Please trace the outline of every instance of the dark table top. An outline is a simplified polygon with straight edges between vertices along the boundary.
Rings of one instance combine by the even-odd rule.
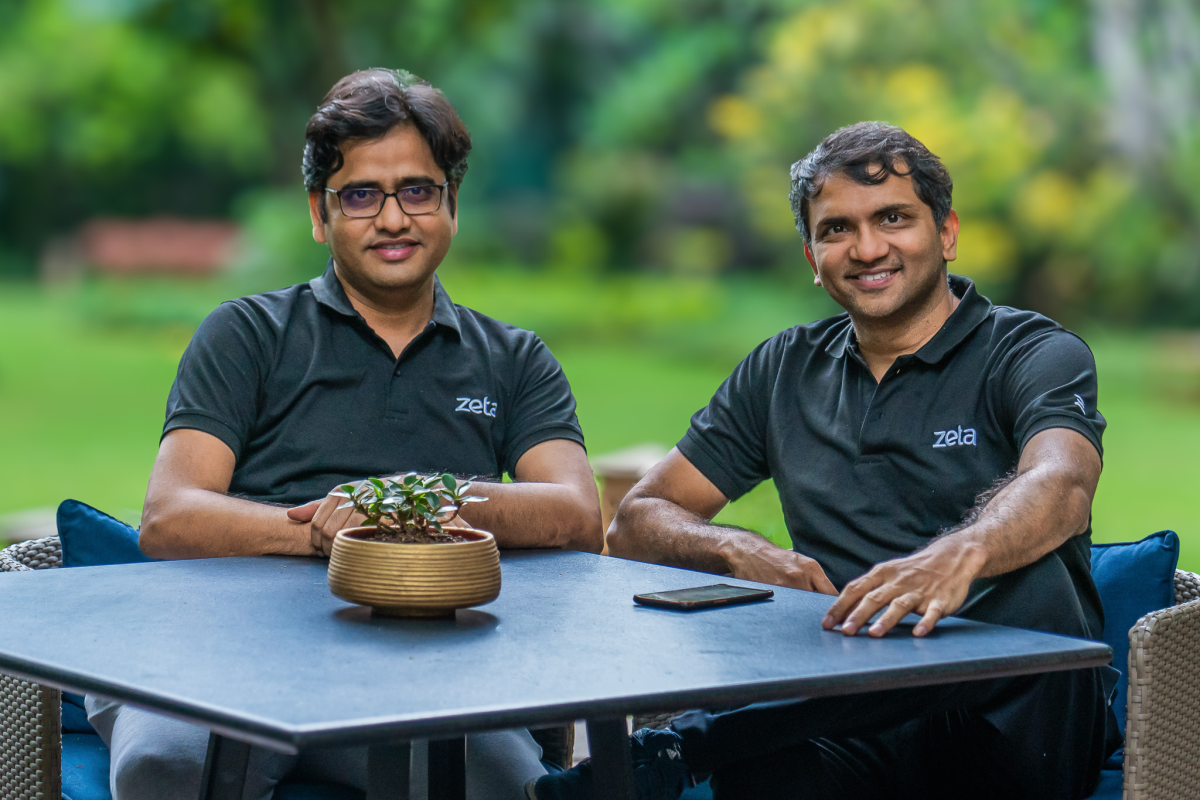
[[[722,582],[715,576],[576,552],[528,551],[502,554],[503,587],[498,601],[442,621],[381,619],[328,593],[325,561],[299,558],[235,558],[34,571],[0,575],[0,669],[74,691],[94,692],[178,716],[229,736],[290,752],[309,746],[457,735],[467,731],[806,696],[836,694],[1108,664],[1111,651],[1097,642],[947,619],[926,639],[913,639],[907,627],[879,640],[823,631],[819,625],[830,598],[778,587],[773,601],[692,612],[636,607],[632,594]]]

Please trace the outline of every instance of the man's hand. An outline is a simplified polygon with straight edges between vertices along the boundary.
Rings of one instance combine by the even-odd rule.
[[[310,538],[313,554],[328,557],[331,553],[334,538],[339,531],[360,526],[365,520],[363,515],[355,511],[352,507],[338,508],[349,500],[341,491],[340,487],[336,487],[324,498],[313,501],[287,510],[288,519],[298,522],[308,522],[310,526]],[[438,519],[443,526],[472,528],[472,526],[455,513],[452,517]]]
[[[364,517],[352,508],[338,508],[348,500],[344,495],[334,495],[341,490],[336,487],[325,497],[288,510],[287,515],[293,521],[310,523],[310,541],[314,555],[330,556],[334,537],[341,530],[358,526],[363,522]]]
[[[966,598],[971,583],[977,576],[986,559],[970,539],[950,535],[934,541],[930,546],[912,555],[879,563],[866,574],[848,584],[823,619],[822,626],[828,631],[841,622],[843,634],[852,636],[880,610],[887,608],[867,630],[872,637],[882,637],[909,612],[923,615],[912,634],[919,637],[931,632],[940,619],[957,611]]]
[[[817,561],[790,550],[780,547],[754,534],[727,541],[720,551],[735,578],[832,595],[837,595],[836,589]]]

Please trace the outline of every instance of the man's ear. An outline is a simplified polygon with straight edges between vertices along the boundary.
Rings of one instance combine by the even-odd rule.
[[[447,188],[451,201],[450,206],[453,210],[451,214],[451,236],[456,235],[458,227],[457,215],[458,203],[457,193],[458,185],[452,184]]]
[[[315,241],[322,244],[327,244],[327,240],[325,230],[325,223],[322,217],[325,192],[309,192],[308,194],[310,217],[313,227],[312,234]]]
[[[805,256],[811,266],[814,276],[814,285],[818,286],[822,285],[821,280],[817,266],[809,245],[806,243],[804,246],[804,250]]]
[[[955,210],[951,209],[943,222],[940,233],[943,246],[943,259],[948,262],[956,259],[958,233],[959,233],[959,218]]]

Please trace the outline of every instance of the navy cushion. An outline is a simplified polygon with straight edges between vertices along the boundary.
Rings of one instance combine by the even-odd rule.
[[[1089,796],[1088,800],[1122,800],[1123,794],[1123,772],[1119,769],[1106,769],[1101,770],[1099,783],[1093,794]]]
[[[1123,734],[1125,727],[1129,643],[1128,633],[1138,619],[1148,613],[1174,605],[1174,573],[1178,562],[1179,540],[1174,531],[1159,531],[1135,543],[1095,544],[1091,550],[1091,570],[1103,607],[1105,619],[1103,639],[1113,650],[1112,665],[1122,673],[1112,706]]]
[[[97,734],[63,734],[62,741],[62,792],[64,800],[112,800],[109,784],[109,750]]]
[[[138,545],[138,531],[122,522],[79,501],[69,499],[61,502],[57,512],[57,527],[62,549],[63,567],[74,567],[154,561],[142,554]],[[95,734],[94,730],[87,721],[82,696],[64,693],[62,708],[62,729],[64,734]],[[107,766],[104,783],[107,788]]]
[[[83,695],[63,692],[62,697],[61,725],[63,734],[72,733],[94,734],[95,730],[91,726],[87,719]]]
[[[57,526],[62,548],[63,567],[91,566],[147,562],[156,560],[143,555],[138,545],[138,531],[122,522],[79,501],[69,499],[61,502],[57,512]]]

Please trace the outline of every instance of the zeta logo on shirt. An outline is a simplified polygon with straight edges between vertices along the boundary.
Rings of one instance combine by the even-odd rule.
[[[944,431],[934,431],[935,441],[932,447],[937,448],[951,447],[963,445],[975,446],[977,439],[976,429],[970,428],[963,429],[961,425],[955,429]]]
[[[457,397],[458,406],[455,409],[456,412],[465,412],[495,418],[498,403],[490,402],[486,395],[482,400],[465,397]]]

